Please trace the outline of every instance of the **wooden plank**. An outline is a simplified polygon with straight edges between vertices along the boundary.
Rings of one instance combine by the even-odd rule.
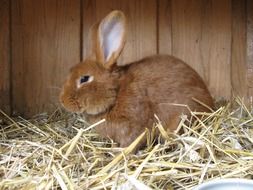
[[[9,114],[10,112],[10,95],[11,97],[10,90],[10,58],[9,60],[10,54],[10,37],[9,33],[10,25],[9,11],[10,1],[8,0],[3,0],[1,1],[0,2],[0,74],[1,78],[0,83],[0,109],[4,111]]]
[[[247,82],[248,88],[248,96],[250,99],[251,105],[253,105],[253,11],[252,13],[253,7],[253,3],[251,0],[247,0],[247,69],[247,78],[248,84]]]
[[[171,55],[172,53],[172,23],[171,12],[172,14],[171,0],[159,0],[158,3],[158,45],[158,53],[161,54],[167,54]]]
[[[246,51],[246,1],[242,1],[234,0],[232,2],[232,12],[233,16],[232,35],[232,45],[231,66],[231,77],[232,83],[233,95],[236,96],[247,98],[247,72]]]
[[[172,5],[171,3],[172,9],[172,54],[177,57],[180,58],[193,67],[202,77],[202,78],[206,79],[205,72],[204,73],[205,67],[203,59],[202,61],[201,53],[200,48],[201,50],[201,35],[202,29],[201,31],[202,22],[201,24],[202,14],[201,16],[202,11],[201,0],[172,0]]]
[[[13,108],[15,112],[29,116],[38,113],[54,109],[57,104],[59,91],[62,84],[66,77],[69,68],[80,61],[80,0],[74,0],[70,1],[66,0],[17,0],[12,2],[12,57],[13,65],[12,69],[13,103]]]
[[[172,35],[172,54],[175,56],[180,58],[193,67],[202,77],[207,84],[213,96],[218,97],[230,98],[231,94],[230,64],[231,54],[231,4],[230,0],[225,0],[221,1],[215,0],[208,0],[204,1],[200,0],[171,0],[172,14],[171,19],[172,27],[171,25]]]
[[[89,49],[87,45],[89,40],[88,37],[88,32],[91,26],[97,21],[101,19],[111,11],[117,9],[121,10],[125,13],[128,20],[127,37],[127,42],[122,53],[120,57],[119,62],[131,62],[146,56],[154,54],[157,52],[157,44],[156,21],[156,0],[141,0],[137,1],[133,0],[124,0],[120,1],[116,0],[84,0],[83,9],[83,54],[85,58]]]
[[[218,97],[223,97],[227,99],[231,99],[231,44],[232,40],[231,35],[232,22],[231,17],[231,11],[232,9],[230,0],[209,0],[203,1],[202,10],[202,28],[202,35],[201,56],[206,67],[205,72],[209,82],[209,87],[211,92],[213,96]]]

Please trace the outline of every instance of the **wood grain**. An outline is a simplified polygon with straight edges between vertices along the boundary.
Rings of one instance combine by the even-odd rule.
[[[52,111],[58,103],[58,98],[59,90],[63,81],[66,77],[69,68],[80,61],[80,0],[74,0],[70,1],[66,0],[17,0],[12,2],[12,16],[13,20],[12,25],[12,59],[13,63],[12,72],[13,100],[13,106],[14,112],[28,116],[45,111]]]
[[[230,0],[225,0],[221,1],[215,0],[172,0],[171,1],[159,0],[159,52],[168,53],[171,51],[173,55],[182,59],[196,70],[202,77],[208,86],[213,96],[223,97],[229,99],[231,96],[231,77],[230,72],[231,64],[230,66],[231,54],[231,29],[232,25],[231,14],[231,4]],[[170,17],[168,11],[164,11],[166,5],[171,7],[171,15]],[[170,43],[172,44],[170,48]]]
[[[251,0],[247,0],[247,59],[247,78],[248,84],[247,82],[248,88],[248,97],[250,98],[251,104],[252,106],[253,104],[253,11],[252,13],[253,7],[253,3]]]
[[[172,53],[172,10],[171,0],[159,0],[158,3],[158,18],[157,22],[158,30],[158,50],[157,50],[159,54],[167,54],[171,55]]]
[[[120,0],[122,1],[114,0],[84,0],[83,13],[83,51],[84,59],[89,49],[88,45],[89,41],[88,35],[90,27],[97,21],[101,19],[111,11],[115,9],[121,10],[125,13],[128,20],[127,33],[127,41],[123,51],[120,57],[119,62],[131,62],[146,56],[154,54],[157,52],[156,19],[156,0],[137,0],[139,1],[131,0]]]
[[[202,9],[201,4],[201,0],[172,0],[172,54],[177,57],[180,58],[190,65],[205,79],[204,65],[201,55],[201,26],[202,26],[201,19],[202,17],[201,13]]]
[[[11,109],[10,104],[10,95],[11,97],[10,90],[10,58],[9,60],[10,54],[10,37],[9,32],[10,34],[9,28],[10,30],[9,23],[10,25],[9,11],[10,1],[8,0],[3,0],[1,1],[0,2],[0,77],[0,109],[9,114]]]
[[[246,20],[247,17],[246,12],[246,1],[242,1],[234,0],[232,2],[232,12],[233,16],[232,31],[232,44],[231,65],[231,74],[232,90],[233,96],[239,96],[246,99],[247,97],[247,68],[246,55],[247,51],[246,46],[246,29],[247,25]]]
[[[209,86],[210,90],[214,97],[222,97],[228,99],[232,98],[231,97],[231,44],[232,40],[231,35],[232,22],[231,17],[232,19],[231,11],[231,0],[209,0],[204,2],[202,10],[203,10],[202,19],[202,41],[201,49],[202,53],[201,54],[204,64],[208,68],[205,72],[207,76],[209,82]]]

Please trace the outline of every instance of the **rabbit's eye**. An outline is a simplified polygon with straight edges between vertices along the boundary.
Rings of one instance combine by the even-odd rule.
[[[87,76],[83,76],[80,78],[80,82],[81,84],[89,81],[90,76],[89,76],[85,75]]]
[[[83,76],[81,76],[77,82],[77,86],[78,88],[82,85],[86,83],[88,83],[92,81],[93,81],[94,76],[93,78],[93,76],[85,75]]]

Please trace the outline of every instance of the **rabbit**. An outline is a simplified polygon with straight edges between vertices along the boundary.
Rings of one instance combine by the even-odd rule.
[[[83,113],[89,122],[96,122],[105,117],[106,121],[96,127],[97,132],[102,136],[111,138],[118,143],[119,147],[126,147],[132,143],[146,128],[151,129],[155,121],[154,113],[161,121],[166,131],[173,132],[178,126],[182,114],[189,115],[190,113],[186,106],[179,105],[187,105],[192,111],[209,112],[208,105],[211,109],[214,103],[212,97],[200,76],[189,66],[181,60],[175,57],[167,55],[153,55],[131,63],[121,63],[117,62],[126,40],[126,18],[123,12],[115,9],[99,22],[94,25],[91,30],[91,53],[84,61],[71,68],[70,73],[62,88],[59,99],[64,108],[70,112],[79,113]],[[198,101],[194,101],[194,98],[198,100],[207,106],[201,105]],[[140,145],[145,146],[145,140]]]

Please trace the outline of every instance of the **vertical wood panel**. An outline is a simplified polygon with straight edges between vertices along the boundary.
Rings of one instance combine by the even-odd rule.
[[[232,11],[231,4],[231,0],[209,0],[205,2],[204,1],[203,15],[202,45],[201,49],[202,51],[202,57],[204,61],[204,65],[208,66],[206,73],[208,74],[209,84],[210,89],[212,93],[215,97],[224,97],[228,99],[231,97],[231,41],[232,17],[231,13]]]
[[[247,63],[248,71],[247,69],[248,93],[248,97],[250,97],[252,105],[253,103],[253,66],[253,10],[253,3],[251,0],[247,0]]]
[[[172,0],[172,54],[175,56],[180,58],[186,62],[190,65],[204,78],[206,78],[204,75],[204,63],[201,58],[201,53],[200,49],[201,41],[201,20],[202,16],[201,13],[202,9],[201,4],[201,0]]]
[[[75,0],[71,1],[65,0],[16,0],[12,2],[12,31],[13,41],[12,39],[13,57],[12,78],[14,111],[26,115],[30,115],[41,112],[52,110],[58,101],[59,88],[66,77],[69,67],[79,62],[80,58],[80,0]]]
[[[215,0],[171,0],[171,21],[167,19],[170,17],[169,16],[159,19],[160,38],[159,42],[165,43],[166,39],[165,35],[172,33],[172,54],[175,56],[180,58],[193,67],[202,77],[208,85],[213,96],[221,96],[229,99],[231,95],[231,80],[230,76],[231,62],[231,29],[232,25],[231,14],[231,0],[225,0],[221,1]],[[165,52],[170,53],[169,45],[165,46],[161,43],[160,48],[160,52]],[[164,0],[160,0],[159,10],[163,12],[164,6],[169,2]],[[161,29],[166,23],[163,19],[167,20],[168,26],[171,22],[171,27]]]
[[[158,24],[157,22],[158,28],[158,53],[161,54],[167,54],[171,55],[172,53],[172,30],[171,32],[172,27],[172,23],[171,12],[172,14],[171,0],[159,0],[158,7]]]
[[[10,62],[9,58],[10,54],[10,43],[9,38],[10,40],[9,31],[10,26],[9,28],[10,23],[9,12],[10,1],[8,0],[4,0],[0,1],[0,109],[8,113],[10,112]]]
[[[89,42],[88,35],[88,31],[91,26],[97,21],[101,19],[112,10],[117,9],[121,10],[125,13],[128,20],[127,37],[127,42],[125,46],[121,56],[119,62],[128,62],[135,61],[145,56],[151,55],[156,53],[157,40],[156,27],[156,0],[120,0],[84,0],[83,13],[83,53],[85,57],[89,49],[87,45]]]
[[[246,53],[246,1],[242,0],[241,1],[235,0],[234,0],[232,2],[233,23],[232,30],[232,45],[231,66],[231,76],[233,92],[234,96],[238,96],[246,98],[247,96],[247,83],[246,74],[247,72]]]

